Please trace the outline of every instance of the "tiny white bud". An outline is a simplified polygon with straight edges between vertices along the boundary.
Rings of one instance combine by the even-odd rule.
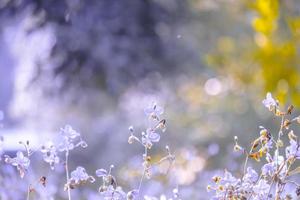
[[[133,126],[131,126],[128,128],[130,132],[134,132]]]
[[[238,139],[238,137],[236,136],[234,136],[234,140],[237,141]]]

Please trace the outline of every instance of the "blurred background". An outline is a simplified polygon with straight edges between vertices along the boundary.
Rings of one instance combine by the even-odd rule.
[[[300,34],[300,2],[295,0],[183,0],[92,0],[88,1],[78,0],[0,0],[0,108],[3,112],[4,118],[1,122],[0,134],[4,137],[3,151],[13,152],[23,147],[18,144],[19,140],[29,140],[33,149],[38,148],[43,142],[52,138],[67,123],[80,132],[89,145],[87,149],[72,151],[70,158],[70,169],[82,164],[92,174],[97,168],[108,168],[111,163],[117,167],[114,172],[120,185],[126,190],[136,188],[141,175],[142,149],[139,145],[129,145],[127,141],[129,134],[128,127],[133,125],[138,134],[147,128],[147,118],[142,110],[154,101],[165,108],[164,117],[167,121],[167,131],[161,135],[161,142],[155,145],[151,153],[155,156],[165,155],[165,145],[169,145],[177,160],[170,173],[166,176],[154,174],[153,180],[146,180],[142,187],[145,194],[156,196],[162,194],[171,195],[173,188],[178,186],[182,199],[202,199],[213,171],[219,169],[239,170],[239,155],[232,154],[234,134],[239,136],[241,144],[247,146],[258,134],[260,124],[274,131],[278,129],[278,124],[261,102],[268,90],[286,107],[291,104],[300,107],[300,64],[299,60]],[[76,190],[81,199],[98,199],[96,185]],[[34,162],[32,169],[37,174],[50,173],[51,169],[40,161]],[[50,185],[44,194],[55,194],[57,199],[65,197],[65,192]],[[13,179],[6,174],[2,180],[19,181],[18,177]],[[61,179],[51,176],[56,185],[63,184]],[[21,196],[24,189],[19,186]]]

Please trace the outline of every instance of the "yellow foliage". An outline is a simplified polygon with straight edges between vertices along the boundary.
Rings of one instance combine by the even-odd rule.
[[[280,0],[256,0],[251,2],[247,1],[245,5],[248,6],[248,11],[256,14],[252,19],[253,36],[251,40],[242,43],[234,38],[228,39],[231,43],[227,42],[225,46],[227,50],[224,50],[224,45],[217,45],[218,50],[214,54],[207,57],[210,65],[220,66],[220,71],[230,75],[237,79],[246,85],[252,85],[257,88],[263,88],[261,95],[268,91],[273,92],[282,103],[288,101],[296,105],[300,106],[300,62],[299,58],[300,20],[300,16],[294,16],[289,12],[285,12],[284,5]],[[226,72],[223,67],[226,66]],[[255,44],[253,47],[251,43]]]

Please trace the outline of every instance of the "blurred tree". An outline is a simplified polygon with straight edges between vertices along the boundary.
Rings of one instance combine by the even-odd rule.
[[[299,92],[300,88],[300,84],[299,80],[300,76],[299,53],[299,33],[300,28],[299,23],[300,18],[299,13],[299,2],[291,0],[284,1],[272,0],[257,0],[255,1],[239,1],[241,11],[244,11],[244,22],[253,28],[252,32],[245,30],[241,32],[242,36],[239,37],[225,36],[219,38],[216,48],[211,54],[207,56],[207,60],[210,65],[215,67],[224,74],[233,78],[236,82],[245,86],[251,86],[256,93],[258,88],[262,88],[263,93],[271,90],[281,102],[288,101],[300,106],[300,97]]]

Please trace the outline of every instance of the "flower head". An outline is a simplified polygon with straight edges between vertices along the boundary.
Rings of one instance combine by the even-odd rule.
[[[278,105],[277,101],[273,98],[271,93],[269,91],[266,96],[266,97],[267,98],[262,101],[263,105],[271,111],[273,111]]]
[[[67,183],[71,189],[75,188],[75,187],[85,183],[89,181],[89,182],[93,183],[95,180],[93,176],[88,175],[86,171],[83,167],[79,166],[75,169],[75,170],[71,172],[71,177],[68,183]]]
[[[258,197],[262,198],[266,198],[266,197],[269,192],[270,186],[267,182],[266,180],[262,179],[260,180],[259,180],[257,184],[253,187],[253,190]]]
[[[114,188],[113,186],[109,186],[104,189],[106,190],[100,191],[100,193],[104,200],[121,200],[126,199],[126,193],[121,189],[123,188],[119,187]]]
[[[20,174],[20,177],[23,178],[30,164],[30,161],[28,157],[24,156],[23,152],[19,151],[16,153],[16,157],[12,158],[7,155],[5,155],[5,162],[14,166],[16,166]]]
[[[258,178],[258,174],[257,173],[252,167],[248,167],[247,170],[247,172],[243,178],[245,179],[243,180],[245,180],[252,183],[256,182]]]
[[[286,146],[286,155],[287,159],[290,158],[300,159],[300,148],[299,144],[296,140],[292,139],[290,139],[290,144],[287,148]]]
[[[159,116],[163,114],[164,110],[163,107],[158,106],[155,102],[151,104],[151,105],[144,109],[145,114],[150,117],[154,118],[158,118]]]
[[[159,142],[160,138],[160,137],[161,136],[152,129],[150,128],[146,130],[146,133],[143,132],[142,135],[142,144],[149,149],[152,147],[152,143],[155,142],[153,143]]]
[[[63,128],[61,128],[60,135],[60,136],[58,139],[58,150],[62,152],[63,151],[68,151],[72,150],[76,147],[80,146],[84,148],[87,147],[87,143],[83,140],[82,139],[80,133],[74,130],[70,125],[67,125]]]

